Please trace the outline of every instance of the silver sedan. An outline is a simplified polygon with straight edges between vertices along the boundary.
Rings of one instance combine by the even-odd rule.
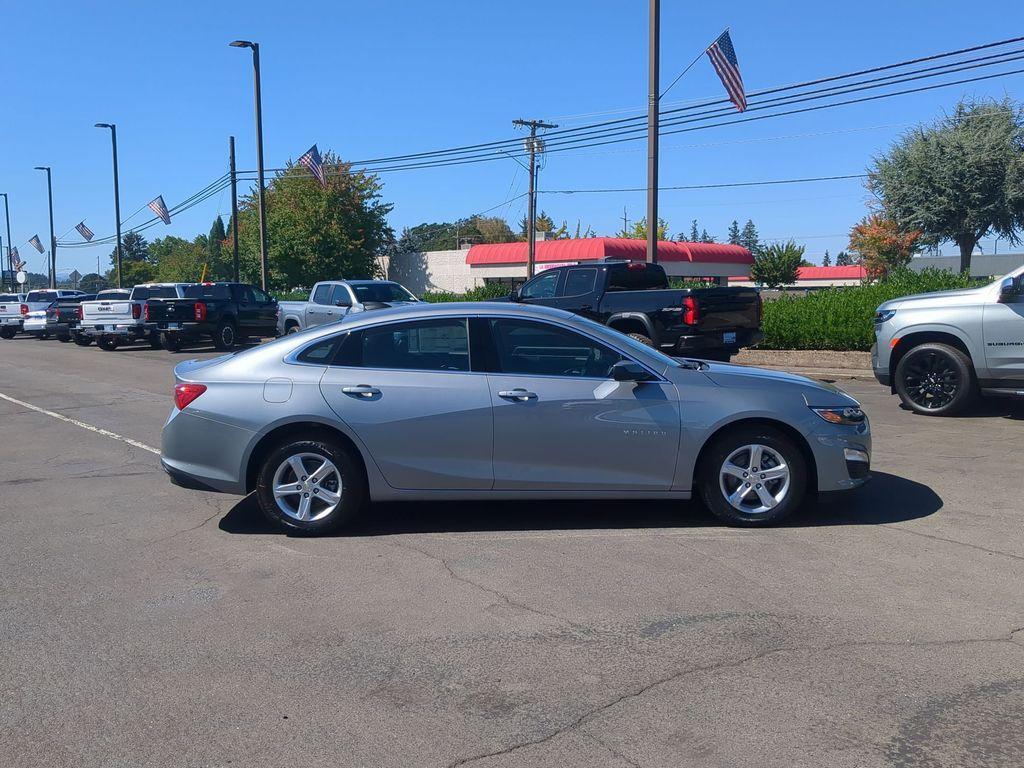
[[[413,306],[364,313],[230,356],[180,363],[175,369],[175,404],[162,433],[162,464],[174,483],[191,488],[243,495],[255,492],[266,516],[285,528],[314,534],[339,529],[370,501],[438,499],[688,499],[697,492],[713,513],[730,524],[755,525],[774,523],[796,510],[808,493],[852,489],[867,481],[870,456],[870,424],[856,401],[836,387],[794,375],[733,365],[672,358],[605,327],[559,310],[524,305],[475,303]]]

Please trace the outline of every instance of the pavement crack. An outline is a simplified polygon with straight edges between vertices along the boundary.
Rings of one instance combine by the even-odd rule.
[[[609,752],[613,756],[634,768],[641,768],[640,764],[630,758],[612,747],[597,736],[587,731],[582,731],[586,736]]]
[[[1024,561],[1024,556],[1009,553],[958,540],[912,530],[894,525],[888,527],[894,530],[907,534],[961,546],[1000,556],[1010,558],[1015,560]]]

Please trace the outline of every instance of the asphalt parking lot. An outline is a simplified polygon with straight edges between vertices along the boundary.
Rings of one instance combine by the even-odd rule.
[[[0,591],[0,766],[645,766],[1020,766],[1024,756],[1024,406],[996,401],[962,419],[914,417],[872,381],[838,382],[862,401],[872,420],[875,446],[873,483],[845,497],[823,499],[782,528],[742,531],[721,526],[695,503],[423,504],[374,507],[347,536],[324,539],[291,538],[266,526],[252,501],[171,487],[152,451],[171,405],[172,365],[198,355],[127,347],[112,352],[20,337],[0,343]]]

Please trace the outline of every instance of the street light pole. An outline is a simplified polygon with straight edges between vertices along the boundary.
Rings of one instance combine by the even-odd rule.
[[[658,225],[658,194],[659,108],[660,94],[659,75],[660,53],[660,0],[649,0],[649,83],[648,106],[648,170],[647,207],[647,240],[646,261],[652,263],[657,263]]]
[[[538,120],[531,120],[517,119],[512,121],[514,126],[521,127],[529,127],[531,136],[527,140],[529,157],[528,216],[527,233],[528,241],[527,280],[532,279],[535,273],[536,235],[536,179],[538,168],[536,160],[536,153],[540,145],[537,135],[538,128],[547,129],[558,128],[556,124],[548,123]]]
[[[229,136],[229,161],[231,188],[231,222],[232,242],[233,276],[235,283],[240,281],[239,247],[238,228],[237,183],[235,148],[235,136]]]
[[[7,261],[8,269],[11,274],[11,285],[12,291],[16,291],[16,287],[14,271],[13,258],[11,246],[10,223],[8,201],[8,193],[0,193],[4,200],[5,217],[7,238],[6,242],[7,254]]]
[[[116,284],[117,288],[122,288],[122,266],[121,221],[119,203],[119,178],[116,131],[116,124],[98,123],[94,126],[100,128],[109,128],[111,132],[112,145],[115,218],[116,240]]]
[[[54,232],[53,212],[52,183],[51,168],[47,166],[38,166],[34,169],[46,172],[48,193],[50,236],[50,273],[49,286],[52,290],[56,288],[56,240]]]
[[[251,41],[236,40],[229,44],[233,47],[251,48],[253,57],[255,114],[257,154],[259,227],[261,268],[261,287],[266,292],[268,281],[268,270],[266,220],[264,193],[264,172],[261,95],[261,85],[259,44]]]

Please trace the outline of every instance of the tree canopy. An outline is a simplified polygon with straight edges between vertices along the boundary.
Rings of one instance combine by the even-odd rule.
[[[785,243],[778,243],[758,248],[755,254],[754,262],[751,269],[751,276],[755,282],[769,288],[779,288],[796,282],[805,250],[804,246],[798,246],[794,241],[790,240]]]
[[[850,235],[849,250],[858,256],[866,271],[872,278],[885,279],[891,272],[906,267],[917,249],[921,232],[901,232],[898,223],[876,212],[866,217],[852,228]]]
[[[904,135],[887,153],[876,158],[869,171],[868,188],[877,198],[883,210],[904,232],[919,231],[921,244],[930,246],[950,240],[959,246],[961,271],[969,271],[972,251],[982,237],[993,232],[1013,244],[1019,243],[1018,232],[1024,224],[1024,114],[1009,99],[1001,102],[961,102],[952,114],[929,126],[920,127]]]
[[[627,229],[619,231],[616,236],[622,238],[647,240],[647,221],[645,217],[637,221],[633,222],[632,226]],[[669,233],[667,221],[659,217],[658,223],[657,238],[660,241],[669,239]]]

